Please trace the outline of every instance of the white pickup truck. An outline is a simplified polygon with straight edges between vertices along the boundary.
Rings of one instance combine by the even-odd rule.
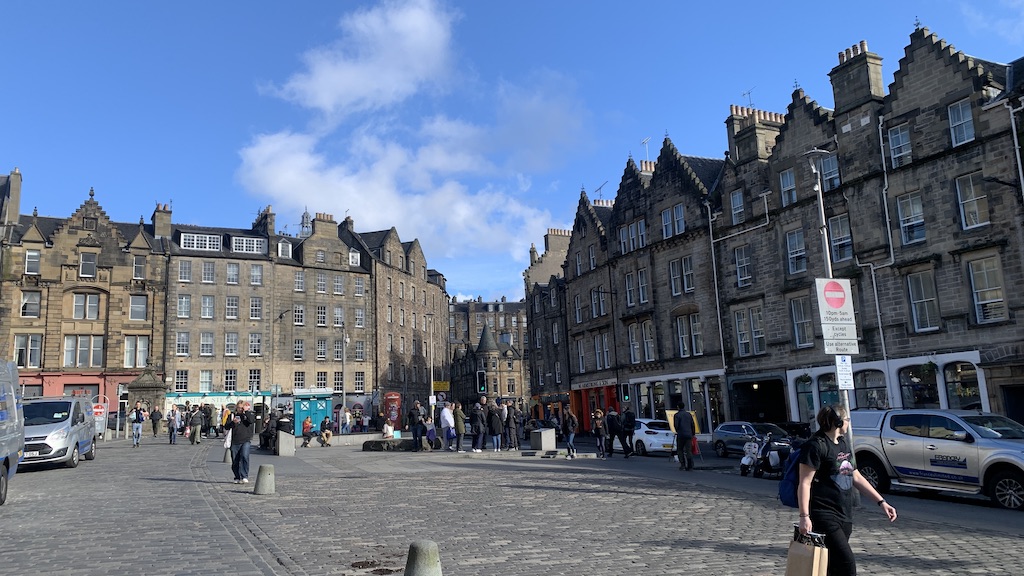
[[[987,495],[1001,507],[1024,511],[1024,426],[1004,416],[965,410],[902,409],[898,410],[856,410],[851,413],[857,468],[880,491],[887,491],[891,485],[908,486],[927,491],[950,491]]]

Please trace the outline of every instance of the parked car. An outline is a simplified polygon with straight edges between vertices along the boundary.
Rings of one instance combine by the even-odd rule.
[[[851,413],[857,465],[861,474],[881,492],[887,491],[891,485],[908,486],[924,491],[950,491],[986,495],[1003,508],[1024,510],[1024,425],[1001,415],[962,410],[916,409],[896,410],[856,410]]]
[[[49,462],[62,463],[71,468],[77,467],[82,456],[87,460],[93,460],[96,456],[96,438],[97,434],[92,406],[87,397],[46,397],[26,399],[23,406],[25,421],[25,440],[24,465]]]
[[[778,451],[780,456],[784,460],[789,454],[791,444],[788,433],[777,425],[769,423],[754,423],[746,421],[732,421],[722,423],[712,433],[712,445],[717,455],[724,458],[731,454],[743,454],[743,447],[747,442],[752,441],[760,443],[768,432],[772,434],[771,450]]]
[[[802,422],[777,422],[776,425],[785,430],[788,436],[791,440],[796,439],[809,439],[812,433],[810,424]]]
[[[23,406],[17,392],[17,385],[19,381],[17,368],[14,362],[0,363],[0,505],[3,505],[7,497],[9,481],[17,471],[23,453],[24,441],[24,429]]]
[[[664,420],[638,418],[634,429],[633,448],[636,453],[643,456],[651,452],[662,452],[671,453],[674,447],[675,435],[672,431],[668,421]]]
[[[553,421],[545,419],[529,419],[524,425],[524,430],[527,442],[529,441],[531,432],[538,429],[551,429],[555,430],[556,440],[561,442],[563,438],[563,433],[561,427],[555,425]]]

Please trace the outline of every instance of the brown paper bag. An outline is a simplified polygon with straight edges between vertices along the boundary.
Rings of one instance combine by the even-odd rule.
[[[828,564],[828,550],[824,546],[822,535],[811,533],[806,536],[801,535],[795,530],[794,539],[790,544],[787,559],[786,576],[826,576]]]

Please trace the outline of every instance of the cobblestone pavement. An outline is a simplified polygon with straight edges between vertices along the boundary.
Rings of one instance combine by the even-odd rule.
[[[664,458],[602,461],[526,458],[514,454],[364,453],[353,447],[301,449],[293,459],[253,454],[252,481],[262,463],[275,465],[276,495],[254,496],[253,485],[233,485],[221,441],[208,440],[197,446],[148,439],[137,451],[123,440],[100,443],[97,460],[83,463],[76,469],[49,468],[19,472],[11,484],[7,504],[0,508],[0,574],[224,574],[339,575],[402,574],[409,543],[426,538],[439,543],[444,574],[465,576],[522,575],[607,575],[644,574],[775,575],[784,574],[785,552],[795,514],[767,495],[719,485],[724,476],[712,471],[680,472]],[[936,520],[902,517],[892,526],[872,509],[858,515],[852,544],[863,574],[949,575],[1021,573],[1020,528],[1024,515],[967,504],[929,503],[939,512]],[[941,518],[977,511],[997,518],[991,529],[958,529]]]

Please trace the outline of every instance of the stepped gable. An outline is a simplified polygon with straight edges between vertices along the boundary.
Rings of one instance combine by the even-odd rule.
[[[670,138],[666,136],[652,177],[652,183],[657,184],[672,185],[673,175],[678,173],[681,181],[688,182],[703,196],[707,196],[714,187],[721,176],[724,165],[724,160],[682,155],[675,146]]]
[[[787,109],[775,146],[775,150],[782,150],[786,134],[796,117],[797,112],[801,112],[812,121],[815,126],[823,125],[830,126],[833,119],[831,110],[820,106],[817,102],[809,98],[804,92],[802,88],[796,88],[792,94],[792,100]]]
[[[909,66],[913,60],[915,51],[922,48],[931,48],[936,56],[943,59],[949,64],[954,64],[965,79],[970,78],[978,79],[974,89],[979,90],[985,86],[991,86],[1003,91],[1007,85],[1007,65],[972,57],[958,50],[951,44],[940,38],[926,27],[919,27],[910,36],[910,42],[905,48],[905,56],[899,60],[899,67],[889,88],[889,99],[897,99]],[[1024,63],[1018,66],[1024,71]]]
[[[640,197],[643,192],[649,185],[649,177],[644,177],[631,155],[630,155],[627,160],[617,193],[616,194],[616,199],[635,199]]]
[[[608,222],[611,215],[613,201],[607,201],[597,200],[592,203],[586,194],[585,190],[581,189],[578,211],[583,211],[590,214],[591,218],[595,223],[599,236],[604,237],[606,236]],[[601,213],[605,213],[603,219]]]
[[[124,246],[128,243],[123,234],[117,228],[106,213],[95,199],[95,192],[93,188],[89,189],[89,198],[68,218],[60,220],[60,224],[47,239],[52,240],[53,236],[63,233],[73,222],[77,222],[80,228],[82,219],[87,216],[97,217],[97,231],[104,229],[113,229],[116,241],[119,246]]]

